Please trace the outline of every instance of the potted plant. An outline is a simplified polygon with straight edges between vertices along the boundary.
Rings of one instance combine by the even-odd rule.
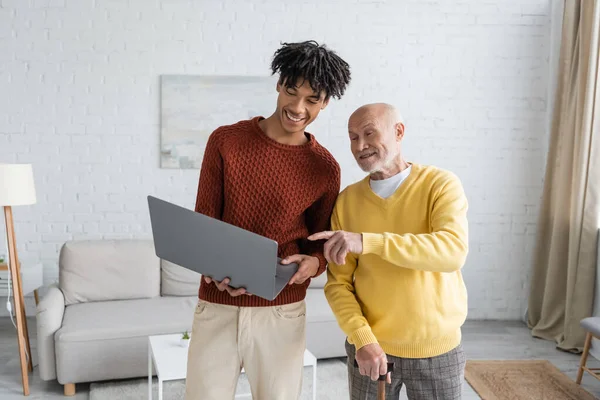
[[[181,337],[180,340],[180,345],[183,347],[189,347],[190,335],[188,331],[184,331],[186,332],[183,332]]]

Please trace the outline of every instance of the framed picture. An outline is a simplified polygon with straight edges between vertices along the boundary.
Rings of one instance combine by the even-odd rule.
[[[241,120],[250,119],[259,115],[268,117],[275,111],[277,94],[276,89],[277,78],[273,76],[205,76],[183,75],[162,75],[161,80],[161,120],[160,135],[161,157],[160,164],[161,168],[180,169],[200,169],[206,143],[211,133],[219,126],[233,124]]]

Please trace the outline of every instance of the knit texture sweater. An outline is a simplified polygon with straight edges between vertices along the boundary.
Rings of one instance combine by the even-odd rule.
[[[452,350],[461,342],[461,328],[466,318],[468,309],[467,292],[461,272],[468,253],[468,202],[459,178],[450,172],[433,167],[413,163],[410,173],[393,194],[385,199],[374,193],[370,186],[368,177],[348,187],[339,195],[332,217],[332,229],[363,233],[363,254],[349,254],[344,265],[329,264],[327,272],[328,280],[324,290],[329,303],[342,329],[356,349],[377,342],[387,354],[404,358],[425,358],[437,356]]]
[[[307,143],[300,145],[285,145],[270,138],[260,129],[259,122],[262,116],[217,128],[208,139],[201,167],[195,211],[269,238],[278,243],[278,256],[282,258],[296,254],[304,254],[318,257],[320,265],[316,277],[326,270],[326,261],[323,255],[323,242],[313,242],[306,240],[311,234],[329,229],[331,213],[340,189],[340,167],[330,152],[317,142],[313,135],[306,131]],[[207,284],[203,279],[199,289],[199,298],[214,303],[238,306],[269,306],[287,304],[304,300],[310,279],[301,284],[289,285],[272,301],[255,296],[244,295],[233,297],[226,291],[219,291],[214,283]]]

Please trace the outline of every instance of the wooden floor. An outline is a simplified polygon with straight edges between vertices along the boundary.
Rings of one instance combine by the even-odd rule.
[[[579,362],[580,356],[556,350],[553,343],[531,337],[529,331],[523,323],[519,322],[491,321],[468,321],[463,328],[463,345],[468,359],[546,359],[550,361],[571,378],[575,379]],[[45,382],[40,379],[36,367],[30,377],[30,394],[27,398],[22,395],[20,369],[15,330],[9,318],[0,318],[0,399],[4,400],[23,399],[65,399],[62,386],[54,382]],[[582,386],[600,399],[600,382],[586,373],[583,380]],[[77,395],[67,399],[88,399],[88,386],[80,383],[77,387]],[[465,383],[463,400],[480,399],[469,385]],[[32,334],[32,348],[34,365],[37,365],[37,356],[35,348],[35,339]],[[588,363],[591,367],[600,367],[600,362],[590,357]],[[30,320],[29,327],[35,327],[35,320]],[[406,398],[404,392],[400,398]]]

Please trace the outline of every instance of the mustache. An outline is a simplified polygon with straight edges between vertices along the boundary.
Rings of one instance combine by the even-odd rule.
[[[357,154],[357,155],[359,158],[365,156],[370,155],[378,153],[377,152],[373,150],[368,150],[370,151],[364,151]]]

